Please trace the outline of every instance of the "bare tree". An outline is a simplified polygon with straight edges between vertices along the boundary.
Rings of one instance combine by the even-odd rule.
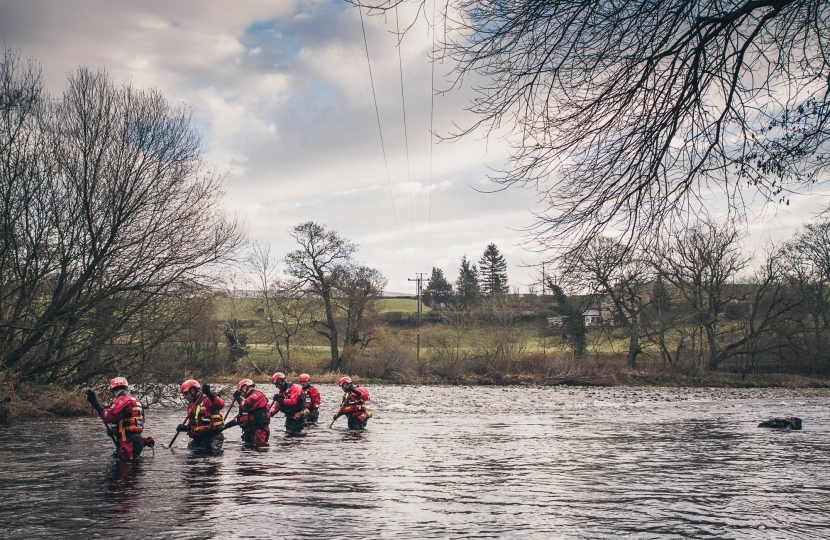
[[[334,301],[336,293],[336,284],[341,266],[348,264],[357,248],[353,243],[341,237],[334,231],[330,231],[323,225],[312,222],[306,222],[296,226],[289,231],[290,236],[299,244],[300,248],[286,255],[287,273],[296,279],[300,288],[307,294],[320,299],[323,303],[323,318],[318,318],[312,313],[312,328],[329,340],[331,354],[330,367],[333,371],[338,369],[342,360],[339,351],[338,328],[336,322],[336,305]]]
[[[788,284],[799,302],[799,307],[793,311],[787,324],[780,329],[794,356],[807,359],[809,373],[816,373],[821,368],[830,368],[830,280],[830,220],[826,219],[817,223],[809,224],[792,239],[783,246],[782,253]]]
[[[478,312],[479,316],[489,324],[486,334],[479,342],[480,353],[486,360],[491,371],[502,376],[509,374],[521,356],[527,351],[527,337],[524,328],[521,323],[520,300],[517,294],[495,294],[484,298]]]
[[[643,351],[640,345],[641,329],[641,312],[646,302],[644,290],[651,278],[650,265],[639,249],[632,249],[615,239],[607,237],[597,237],[581,249],[568,251],[558,262],[560,274],[563,280],[576,290],[586,290],[610,301],[619,324],[628,329],[629,337],[629,346],[627,356],[629,367],[635,367],[637,356]]]
[[[721,334],[729,329],[724,324],[723,313],[726,305],[737,298],[734,282],[737,276],[747,265],[749,258],[741,252],[739,244],[740,234],[730,222],[720,225],[713,222],[708,222],[696,228],[671,234],[668,240],[654,251],[654,264],[659,274],[677,290],[688,305],[700,344],[697,351],[705,356],[708,368],[714,370],[727,358],[734,353],[735,346],[722,347]]]
[[[269,245],[255,244],[247,265],[252,277],[253,283],[258,295],[256,312],[261,314],[269,330],[270,340],[281,360],[282,368],[286,372],[291,369],[291,350],[295,339],[310,322],[313,306],[309,299],[304,298],[302,290],[296,284],[279,276],[276,258],[271,255]]]
[[[475,74],[477,94],[468,107],[478,118],[457,135],[479,130],[506,132],[513,146],[511,163],[495,180],[504,185],[530,185],[540,190],[550,208],[538,215],[534,233],[542,243],[586,241],[613,225],[632,234],[654,232],[658,224],[677,215],[700,213],[709,203],[701,196],[717,185],[736,204],[742,204],[742,189],[750,186],[771,200],[786,201],[790,193],[816,182],[827,168],[830,102],[830,4],[824,0],[671,0],[603,2],[576,0],[448,0],[435,26],[446,38],[435,60],[454,59],[456,86]],[[351,0],[375,12],[394,9],[402,0]],[[427,13],[425,0],[412,0]]]
[[[261,373],[262,371],[249,356],[248,333],[244,328],[244,315],[247,310],[245,309],[249,295],[248,291],[244,289],[245,279],[238,271],[230,271],[224,278],[223,289],[217,313],[221,317],[219,326],[225,339],[225,350],[229,366],[234,366],[237,361],[244,358],[248,360],[255,369]]]
[[[467,307],[460,301],[448,301],[444,309],[439,310],[439,314],[442,324],[447,330],[446,334],[437,330],[428,333],[428,342],[433,351],[432,359],[437,364],[434,368],[437,373],[445,377],[456,379],[463,370],[468,356],[464,349],[463,343],[465,338],[473,327],[475,320],[475,315],[473,309]]]
[[[687,326],[688,320],[676,308],[677,301],[662,275],[658,271],[651,286],[651,299],[641,312],[644,329],[644,338],[650,343],[656,346],[660,352],[664,367],[677,365],[681,358],[681,354],[688,345],[690,337]]]
[[[747,287],[742,299],[747,308],[741,315],[740,322],[740,332],[733,341],[722,348],[721,356],[727,357],[735,352],[740,353],[742,361],[740,366],[742,375],[755,371],[760,358],[771,353],[779,353],[786,345],[776,338],[777,331],[786,324],[786,319],[793,310],[798,308],[801,300],[792,294],[785,277],[786,267],[784,261],[785,257],[779,248],[771,247]]]
[[[36,70],[21,68],[15,56],[7,53],[0,68],[0,154],[0,188],[4,209],[0,255],[2,310],[0,321],[0,359],[3,368],[25,378],[56,380],[83,378],[102,369],[102,359],[115,360],[105,352],[119,349],[122,336],[143,335],[147,344],[158,343],[159,336],[176,334],[175,316],[160,324],[159,315],[175,315],[172,307],[185,304],[177,301],[200,294],[212,281],[210,268],[227,260],[245,239],[239,225],[220,210],[221,179],[207,170],[202,159],[199,135],[192,127],[185,107],[171,107],[157,91],[112,84],[105,73],[81,69],[69,78],[68,86],[60,100],[49,102],[42,98]]]
[[[387,281],[378,270],[362,265],[341,266],[337,273],[335,302],[345,319],[345,325],[343,339],[345,348],[366,347],[372,339],[372,332],[377,321],[377,301],[382,295]]]

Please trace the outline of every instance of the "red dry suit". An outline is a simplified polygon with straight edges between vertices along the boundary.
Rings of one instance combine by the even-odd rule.
[[[369,401],[369,394],[368,390],[362,387],[352,386],[351,390],[344,395],[344,401],[342,411],[350,420],[349,424],[351,428],[353,424],[352,419],[358,420],[364,425],[368,419],[372,417],[372,413],[366,408],[366,402]]]
[[[321,398],[319,390],[313,386],[309,385],[308,387],[304,388],[306,408],[308,408],[310,411],[318,409],[321,403]]]
[[[268,410],[268,399],[263,393],[257,390],[253,390],[246,398],[239,402],[240,413],[236,417],[235,421],[243,430],[242,440],[248,443],[258,445],[262,445],[266,443],[270,436],[270,416]]]
[[[101,410],[100,417],[108,424],[117,444],[119,458],[123,460],[129,460],[139,456],[146,442],[141,435],[144,425],[144,416],[143,407],[140,401],[125,392],[116,397],[110,407]]]
[[[210,437],[220,433],[223,425],[223,419],[221,413],[225,405],[224,401],[218,397],[210,398],[200,393],[194,401],[188,408],[188,434],[191,438],[204,437]]]
[[[280,390],[278,395],[284,397],[281,401],[275,399],[270,412],[271,416],[275,416],[279,412],[283,412],[287,418],[296,420],[301,419],[307,415],[305,403],[305,396],[300,385],[293,383],[285,390]]]

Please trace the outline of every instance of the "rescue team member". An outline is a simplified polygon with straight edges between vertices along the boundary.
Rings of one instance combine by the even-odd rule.
[[[310,384],[310,376],[307,374],[302,374],[297,378],[302,387],[305,398],[306,409],[310,410],[305,422],[309,423],[313,423],[317,422],[319,415],[319,407],[321,403],[320,391]]]
[[[271,381],[276,387],[279,392],[274,395],[274,399],[270,413],[273,418],[278,412],[283,412],[286,418],[285,427],[287,433],[298,433],[302,431],[309,412],[305,405],[306,403],[305,396],[301,386],[287,381],[285,374],[278,372],[272,376]]]
[[[180,390],[188,403],[188,416],[186,422],[177,426],[177,432],[186,432],[191,439],[190,447],[204,447],[221,445],[224,440],[222,433],[224,423],[221,413],[225,404],[223,400],[215,395],[208,384],[202,386],[198,381],[191,379],[182,383]]]
[[[238,403],[240,412],[233,420],[225,425],[224,429],[239,425],[242,429],[242,440],[246,443],[258,446],[264,445],[270,437],[270,416],[268,410],[268,399],[263,393],[255,389],[255,383],[249,379],[242,379],[237,386],[237,390],[232,396]]]
[[[347,376],[340,379],[338,383],[341,388],[344,392],[343,400],[339,412],[334,416],[334,420],[345,414],[347,416],[349,429],[354,430],[363,430],[372,414],[366,407],[365,403],[369,400],[369,392],[365,388],[354,385],[350,377]]]
[[[100,405],[95,394],[92,390],[86,390],[87,400],[109,427],[111,435],[117,447],[116,453],[118,458],[122,460],[131,460],[139,456],[145,446],[154,447],[154,440],[150,437],[143,437],[144,419],[143,407],[140,401],[128,393],[128,384],[126,379],[122,377],[115,377],[108,383],[113,397],[113,402],[109,408],[105,408]]]

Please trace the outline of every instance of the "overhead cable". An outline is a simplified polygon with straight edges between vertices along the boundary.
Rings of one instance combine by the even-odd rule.
[[[406,263],[404,255],[404,251],[398,223],[389,168],[382,131],[378,105],[372,71],[365,28],[362,13],[362,8],[358,7],[367,61],[377,121],[385,169],[389,190],[395,224],[398,238],[402,264],[406,267]]]

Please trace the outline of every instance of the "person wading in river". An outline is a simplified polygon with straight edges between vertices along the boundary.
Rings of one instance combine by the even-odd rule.
[[[272,376],[271,381],[279,391],[275,396],[270,413],[273,418],[278,412],[283,412],[286,418],[285,425],[286,432],[290,434],[295,434],[301,432],[305,423],[305,419],[308,415],[309,411],[306,407],[305,395],[301,386],[287,381],[285,374],[278,372]]]
[[[181,384],[180,390],[188,403],[188,416],[186,421],[177,427],[177,432],[186,432],[191,439],[190,448],[220,448],[225,437],[221,433],[223,426],[223,419],[221,413],[225,404],[223,400],[215,395],[208,384],[202,386],[198,381],[190,379]]]
[[[297,378],[302,387],[305,398],[306,409],[310,411],[306,419],[306,423],[313,423],[317,422],[319,414],[319,407],[321,403],[320,391],[310,384],[310,376],[307,374],[302,374]]]
[[[139,456],[145,446],[154,447],[154,440],[150,437],[143,437],[144,419],[143,407],[140,401],[128,393],[128,384],[126,379],[122,377],[115,377],[108,383],[114,400],[109,408],[105,408],[100,405],[95,394],[91,389],[86,391],[87,400],[109,427],[109,432],[115,443],[117,448],[115,456],[122,460],[131,460]]]
[[[237,386],[237,390],[233,395],[234,399],[238,402],[240,413],[230,422],[225,425],[224,429],[239,425],[242,429],[242,440],[246,443],[258,446],[264,445],[270,437],[270,416],[268,410],[268,401],[266,396],[261,392],[255,389],[255,383],[249,379],[242,379]]]
[[[342,415],[347,415],[349,429],[354,430],[364,430],[368,419],[372,417],[372,413],[366,408],[366,402],[369,401],[369,392],[365,388],[354,385],[350,377],[347,376],[340,379],[338,384],[344,392],[343,400],[339,411],[334,416],[334,421]]]

